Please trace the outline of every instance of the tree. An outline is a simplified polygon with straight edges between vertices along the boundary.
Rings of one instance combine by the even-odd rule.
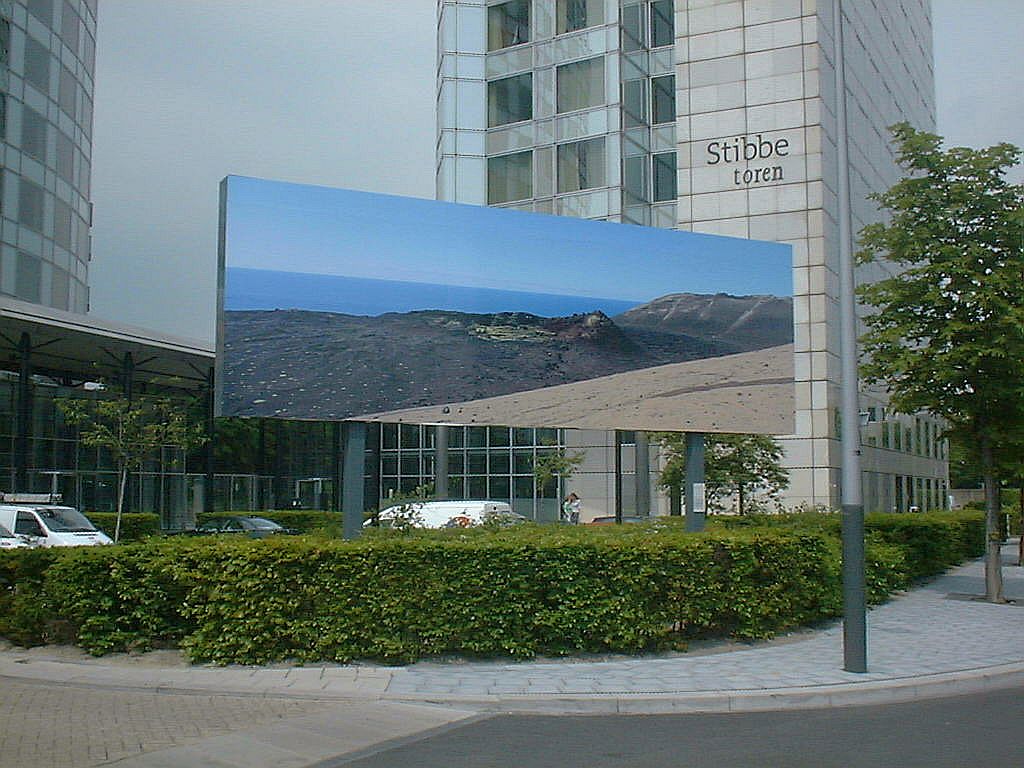
[[[963,148],[942,149],[942,138],[902,123],[893,127],[898,162],[907,174],[888,191],[873,196],[890,220],[866,226],[861,232],[860,264],[877,264],[896,275],[857,288],[862,302],[878,311],[866,317],[867,333],[862,337],[865,379],[888,386],[894,408],[905,413],[927,411],[948,421],[951,434],[973,450],[985,486],[987,529],[986,598],[994,602],[1003,601],[998,524],[1000,455],[1017,443],[1024,428],[1024,378],[1020,374],[1024,353],[1024,188],[1005,181],[1006,170],[1019,162],[1021,151],[1008,143],[978,150]]]
[[[163,446],[172,446],[188,451],[206,442],[200,426],[191,421],[186,412],[168,398],[159,398],[131,401],[123,397],[117,396],[103,399],[71,399],[59,401],[59,406],[68,424],[78,427],[80,441],[83,445],[104,449],[110,453],[118,472],[118,485],[115,529],[113,539],[115,544],[119,539],[127,480],[130,471],[140,469],[145,461]]]
[[[566,480],[572,476],[583,461],[585,456],[583,452],[568,453],[562,448],[539,452],[534,467],[534,474],[539,495],[543,497],[546,493],[554,490],[556,481],[560,478]]]
[[[723,512],[725,497],[736,494],[738,513],[744,514],[750,511],[749,494],[756,492],[775,500],[780,492],[788,486],[788,475],[781,465],[782,449],[774,438],[764,435],[721,434],[705,436],[705,485],[709,508]],[[667,489],[680,489],[685,481],[685,433],[658,433],[657,438],[669,456],[660,475],[660,484]]]

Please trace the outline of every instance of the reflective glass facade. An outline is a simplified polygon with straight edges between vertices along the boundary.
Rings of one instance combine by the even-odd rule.
[[[0,244],[0,293],[38,304],[79,313],[87,312],[91,214],[90,196],[96,20],[96,0],[2,0],[0,6],[0,136],[3,140],[4,161],[0,183]]]

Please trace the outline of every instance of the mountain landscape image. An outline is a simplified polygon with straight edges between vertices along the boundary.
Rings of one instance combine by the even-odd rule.
[[[467,312],[444,309],[384,313],[372,316],[303,309],[228,309],[224,314],[224,415],[337,419],[377,412],[479,399],[592,379],[618,373],[783,345],[792,342],[792,303],[789,297],[678,293],[659,297],[610,316],[602,308],[555,317],[525,312]]]

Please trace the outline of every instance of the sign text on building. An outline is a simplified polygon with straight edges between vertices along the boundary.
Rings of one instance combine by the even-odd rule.
[[[784,177],[782,165],[760,165],[750,168],[749,163],[760,161],[769,162],[789,155],[790,141],[785,138],[770,140],[764,138],[761,133],[751,137],[743,135],[723,140],[711,141],[706,148],[708,165],[746,163],[747,167],[734,169],[734,184],[741,185],[782,181]]]

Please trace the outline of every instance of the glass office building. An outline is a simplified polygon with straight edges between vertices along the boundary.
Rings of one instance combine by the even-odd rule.
[[[97,0],[1,0],[0,15],[0,136],[3,140],[3,164],[0,194],[2,257],[0,261],[0,293],[31,303],[78,313],[87,312],[89,302],[88,277],[91,215],[90,191]]]
[[[437,199],[782,242],[793,246],[796,430],[783,440],[790,480],[785,503],[838,506],[840,490],[837,98],[835,79],[834,0],[438,0],[438,133],[436,171]],[[855,232],[879,215],[867,194],[888,188],[899,177],[886,127],[904,119],[924,130],[935,129],[930,0],[847,0],[842,4],[852,219]],[[891,414],[883,391],[861,389],[864,499],[869,510],[941,506],[945,501],[949,470],[937,423],[926,417]],[[881,265],[859,267],[858,282],[883,277]]]
[[[58,404],[61,398],[100,396],[90,382],[116,383],[124,393],[172,393],[189,401],[208,392],[214,353],[200,343],[101,321],[89,315],[90,203],[94,80],[96,56],[97,0],[0,0],[0,297],[0,491],[62,493],[65,499],[91,510],[112,509],[115,503],[116,472],[109,454],[80,445],[76,432],[65,425]],[[209,456],[186,457],[169,448],[160,452],[133,480],[130,489],[130,507],[165,512],[165,521],[172,525],[190,505],[210,505],[213,476]]]

